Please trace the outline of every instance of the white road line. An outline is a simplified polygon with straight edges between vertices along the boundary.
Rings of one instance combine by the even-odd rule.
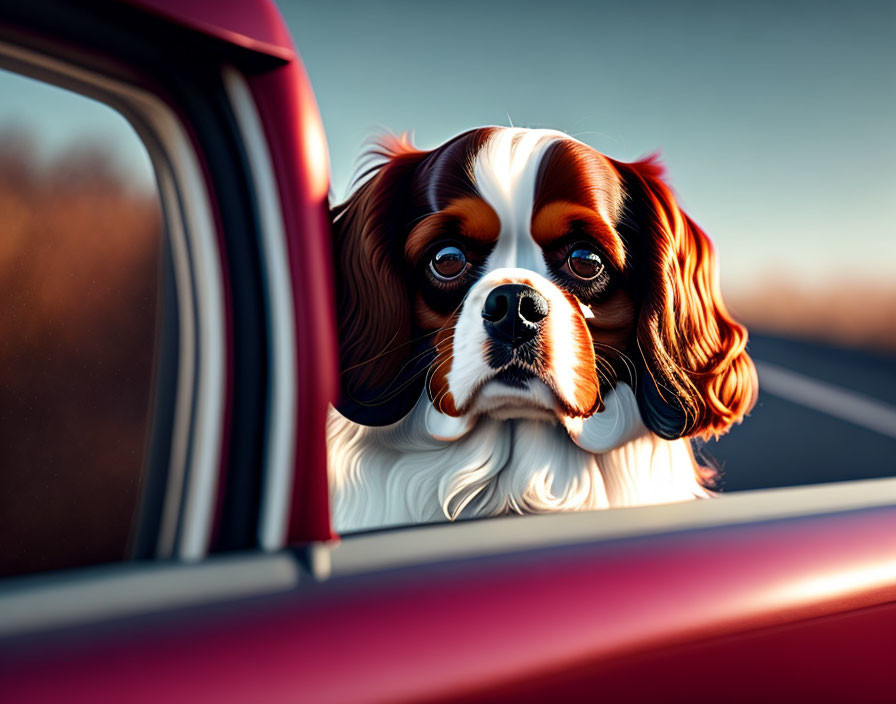
[[[791,371],[775,364],[754,360],[758,371],[760,390],[798,404],[896,439],[896,408],[887,404],[850,390]]]

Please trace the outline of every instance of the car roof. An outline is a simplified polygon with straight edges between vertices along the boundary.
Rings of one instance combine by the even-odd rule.
[[[184,27],[239,47],[287,61],[293,60],[295,53],[290,34],[275,3],[271,0],[220,0],[212,4],[201,0],[119,0],[124,4],[144,10]]]

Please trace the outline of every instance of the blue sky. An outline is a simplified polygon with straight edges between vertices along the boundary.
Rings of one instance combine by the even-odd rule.
[[[752,287],[783,276],[825,288],[855,281],[892,280],[896,262],[896,167],[896,3],[844,3],[564,2],[302,2],[279,2],[315,88],[329,142],[335,192],[341,199],[363,142],[378,132],[412,130],[420,147],[433,147],[465,129],[491,123],[562,129],[613,157],[628,160],[659,150],[682,204],[712,236],[720,256],[723,284],[728,288]],[[123,170],[144,185],[151,183],[150,165],[132,130],[118,114],[93,102],[10,74],[0,73],[0,135],[11,125],[26,126],[39,135],[38,146],[45,156],[91,140],[118,151]]]
[[[39,158],[47,160],[67,151],[97,145],[103,148],[111,156],[120,173],[141,188],[154,188],[151,162],[146,151],[130,124],[117,112],[101,103],[57,87],[0,69],[0,137],[28,135]]]
[[[432,147],[464,129],[487,124],[508,124],[562,129],[614,158],[629,160],[659,150],[681,202],[716,242],[725,286],[746,288],[776,277],[793,276],[813,285],[836,285],[845,279],[891,279],[896,263],[896,228],[892,214],[896,192],[896,3],[541,2],[483,3],[365,2],[311,3],[282,0],[279,5],[295,37],[317,95],[329,141],[335,193],[342,196],[363,141],[380,130],[413,130],[419,146]]]

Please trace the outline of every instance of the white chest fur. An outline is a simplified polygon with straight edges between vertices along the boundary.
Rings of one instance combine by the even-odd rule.
[[[578,446],[559,422],[526,419],[500,420],[487,417],[462,421],[449,440],[440,425],[445,417],[433,419],[434,408],[424,395],[409,415],[393,425],[378,428],[356,425],[331,408],[328,420],[328,454],[331,502],[336,531],[347,532],[385,526],[507,514],[584,510],[681,501],[712,495],[698,481],[688,440],[665,441],[649,432],[637,418],[630,422],[618,445],[596,453]],[[630,388],[621,384],[616,391],[634,401]]]

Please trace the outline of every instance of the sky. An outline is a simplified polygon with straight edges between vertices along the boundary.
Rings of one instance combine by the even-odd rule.
[[[497,124],[561,129],[616,159],[631,160],[659,150],[680,202],[715,241],[725,289],[747,289],[783,277],[812,286],[838,286],[860,281],[892,281],[896,262],[896,96],[896,3],[871,2],[564,2],[328,2],[281,0],[278,4],[294,36],[315,90],[329,143],[334,194],[342,200],[358,155],[370,138],[385,131],[412,131],[419,147],[432,148],[467,128]],[[45,158],[92,139],[116,152],[123,171],[140,185],[153,183],[148,157],[125,119],[97,102],[0,71],[0,136],[12,126],[26,126],[38,135],[37,144]]]
[[[788,275],[807,285],[828,286],[856,280],[892,280],[896,262],[896,63],[896,3],[756,2],[497,2],[364,2],[314,3],[280,0],[279,6],[295,38],[315,90],[329,142],[334,191],[341,200],[364,142],[379,132],[412,130],[420,147],[431,148],[466,129],[489,124],[558,128],[616,159],[631,160],[659,150],[680,202],[714,240],[720,258],[723,285],[734,290]]]
[[[109,154],[119,173],[136,187],[144,189],[155,188],[152,166],[147,151],[128,121],[115,110],[99,102],[61,88],[0,69],[0,139],[26,137],[42,163],[67,152],[97,146]]]

